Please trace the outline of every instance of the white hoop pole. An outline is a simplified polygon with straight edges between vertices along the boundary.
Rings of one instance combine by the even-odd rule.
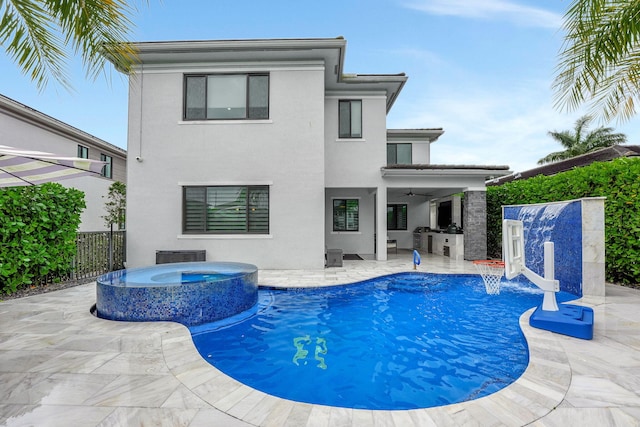
[[[548,280],[555,280],[554,244],[553,242],[544,242],[544,278]],[[549,290],[545,289],[543,299],[542,310],[547,311],[559,311],[559,309],[556,298],[556,290]]]

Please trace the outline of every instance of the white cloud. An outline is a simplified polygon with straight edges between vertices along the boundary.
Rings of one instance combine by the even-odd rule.
[[[517,25],[558,29],[562,26],[563,17],[556,13],[542,9],[519,4],[508,0],[486,0],[480,1],[458,0],[419,0],[404,4],[405,7],[431,14],[489,20],[498,20],[509,21]]]
[[[546,83],[542,82],[532,82],[519,88],[510,88],[501,92],[484,90],[471,90],[467,87],[432,93],[400,111],[400,118],[387,125],[392,128],[409,128],[442,127],[446,133],[435,143],[431,147],[431,164],[440,164],[507,165],[514,171],[523,171],[537,166],[537,160],[552,152],[561,149],[560,145],[547,135],[547,131],[558,129],[572,129],[576,117],[560,114],[552,108],[551,101],[545,96],[540,96]]]

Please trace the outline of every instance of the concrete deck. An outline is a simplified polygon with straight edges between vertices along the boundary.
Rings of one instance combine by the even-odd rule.
[[[7,426],[221,426],[225,427],[248,426],[502,426],[640,426],[640,291],[607,284],[605,300],[580,302],[595,309],[595,339],[586,341],[531,328],[528,324],[529,311],[521,319],[521,325],[530,346],[530,363],[525,373],[515,383],[492,395],[472,401],[442,407],[405,411],[376,411],[339,408],[299,403],[273,397],[245,386],[226,376],[204,361],[197,352],[186,327],[172,322],[138,323],[115,322],[98,319],[88,312],[95,302],[95,283],[0,303],[0,424]],[[259,271],[259,284],[274,286],[311,286],[348,283],[412,269],[411,252],[401,252],[386,261],[345,261],[343,267],[314,271]],[[424,255],[418,270],[424,272],[475,273],[471,263]]]

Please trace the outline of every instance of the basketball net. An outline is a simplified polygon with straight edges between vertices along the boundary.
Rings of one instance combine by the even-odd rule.
[[[475,260],[473,263],[484,281],[487,294],[494,295],[498,295],[500,292],[500,286],[502,277],[504,274],[504,261],[488,260]]]

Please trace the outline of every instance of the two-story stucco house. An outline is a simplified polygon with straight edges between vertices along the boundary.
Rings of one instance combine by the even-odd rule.
[[[78,157],[104,161],[105,165],[101,177],[87,176],[67,179],[59,183],[64,186],[84,191],[86,207],[81,216],[81,223],[78,231],[101,231],[107,229],[103,216],[107,214],[105,209],[109,188],[115,180],[126,183],[126,171],[127,155],[126,151],[116,146],[10,98],[0,95],[0,144],[17,148],[47,152],[69,157]]]
[[[134,42],[140,61],[130,79],[128,151],[128,266],[133,267],[154,264],[157,250],[206,250],[207,260],[250,262],[261,268],[302,269],[324,268],[326,248],[340,249],[346,254],[362,254],[382,260],[387,259],[387,239],[395,240],[399,248],[413,248],[413,230],[418,227],[435,227],[439,221],[464,223],[465,259],[486,258],[486,230],[484,214],[485,179],[507,173],[507,167],[429,165],[430,145],[443,133],[442,129],[416,129],[386,130],[386,118],[408,78],[403,74],[347,75],[344,70],[346,42],[343,38],[206,41]]]

